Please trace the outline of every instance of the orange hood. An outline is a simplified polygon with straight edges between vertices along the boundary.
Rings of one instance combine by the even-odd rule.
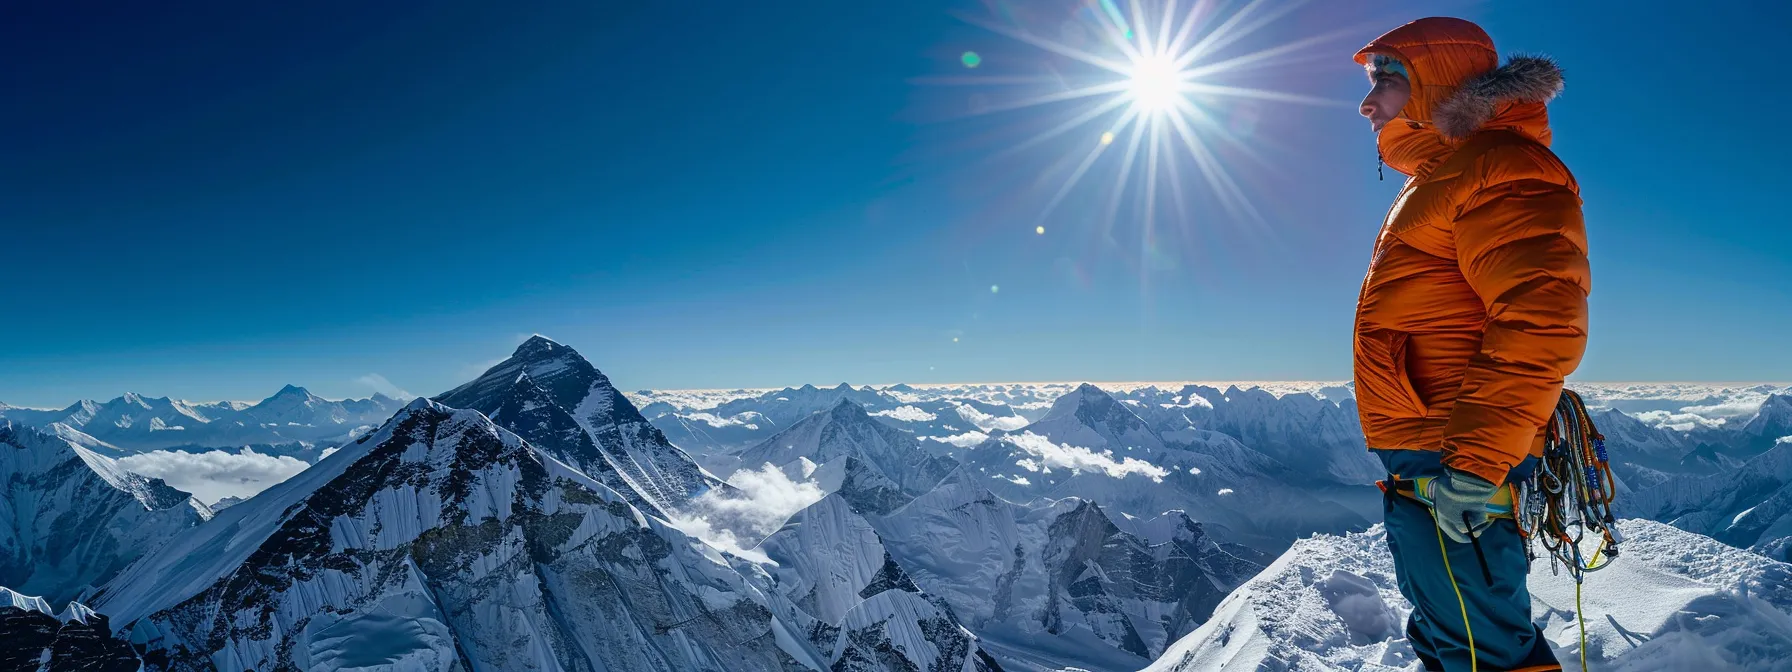
[[[1464,138],[1480,129],[1514,130],[1547,146],[1551,137],[1545,104],[1562,90],[1563,78],[1559,67],[1547,57],[1515,56],[1501,67],[1492,39],[1477,24],[1457,18],[1434,17],[1416,20],[1380,36],[1355,54],[1357,63],[1367,63],[1371,54],[1386,54],[1402,61],[1409,75],[1413,94],[1395,121],[1384,126],[1376,139],[1384,161],[1396,170],[1411,176],[1445,155]]]

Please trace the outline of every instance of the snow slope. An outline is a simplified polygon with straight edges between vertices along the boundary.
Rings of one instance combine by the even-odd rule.
[[[57,436],[0,420],[0,483],[7,485],[0,493],[0,583],[60,603],[81,597],[181,530],[194,527],[209,517],[209,510],[186,494],[161,482],[126,471],[112,459]]]
[[[1608,569],[1590,574],[1584,589],[1590,668],[1602,672],[1680,670],[1760,672],[1785,670],[1792,646],[1792,566],[1649,520],[1622,520],[1626,540],[1623,555]],[[1399,594],[1381,528],[1345,536],[1319,536],[1301,541],[1250,582],[1227,597],[1209,622],[1179,641],[1146,670],[1150,672],[1208,672],[1282,670],[1309,672],[1397,670],[1417,672],[1420,668],[1402,634],[1409,606]],[[1551,575],[1546,557],[1532,567],[1533,615],[1564,663],[1577,662],[1580,650],[1574,611],[1574,585],[1568,578]]]

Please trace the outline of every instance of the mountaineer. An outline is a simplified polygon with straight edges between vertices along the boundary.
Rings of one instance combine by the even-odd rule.
[[[1384,505],[1388,543],[1401,591],[1414,606],[1406,634],[1428,670],[1559,670],[1549,643],[1532,622],[1525,543],[1510,515],[1509,484],[1524,480],[1542,451],[1544,429],[1585,349],[1590,275],[1578,187],[1567,167],[1550,151],[1551,134],[1545,104],[1563,89],[1562,71],[1548,58],[1515,55],[1502,65],[1490,36],[1474,23],[1455,18],[1426,18],[1393,29],[1355,54],[1373,84],[1359,111],[1370,120],[1384,164],[1409,176],[1382,225],[1359,298],[1354,337],[1354,372],[1360,417],[1368,445],[1385,464],[1392,484]]]

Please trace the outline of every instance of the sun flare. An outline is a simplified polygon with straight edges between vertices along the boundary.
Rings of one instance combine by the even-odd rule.
[[[1071,154],[1042,179],[1058,184],[1037,212],[1041,224],[1082,182],[1097,181],[1103,172],[1111,175],[1104,226],[1112,227],[1122,215],[1121,203],[1130,204],[1125,216],[1143,225],[1147,239],[1159,213],[1174,208],[1173,222],[1187,226],[1193,217],[1188,206],[1209,200],[1234,221],[1260,223],[1264,220],[1229,165],[1239,159],[1261,163],[1260,138],[1249,137],[1260,103],[1348,104],[1239,83],[1264,81],[1265,69],[1310,57],[1306,52],[1349,33],[1342,29],[1303,39],[1252,46],[1251,36],[1302,4],[1252,0],[1228,8],[1213,0],[1083,0],[1065,25],[1030,25],[1009,15],[1007,23],[964,17],[969,22],[1047,53],[1038,63],[1049,73],[1043,77],[984,76],[939,80],[948,84],[986,85],[1006,92],[1036,87],[1024,96],[980,107],[980,115],[1036,108],[1051,110],[1049,127],[1009,147],[1004,154],[1018,153],[1068,136],[1084,154]]]

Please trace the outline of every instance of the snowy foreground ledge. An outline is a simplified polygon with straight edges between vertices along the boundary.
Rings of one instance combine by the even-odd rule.
[[[1590,669],[1608,672],[1687,670],[1765,672],[1792,668],[1792,566],[1653,521],[1627,519],[1619,524],[1627,539],[1615,565],[1590,575],[1584,587]],[[1211,620],[1170,647],[1146,672],[1290,671],[1411,672],[1422,669],[1402,633],[1410,606],[1399,593],[1380,525],[1362,534],[1305,538],[1220,604]],[[1548,636],[1564,666],[1578,667],[1579,643],[1574,614],[1574,584],[1566,575],[1552,576],[1547,557],[1532,566],[1533,617]]]

